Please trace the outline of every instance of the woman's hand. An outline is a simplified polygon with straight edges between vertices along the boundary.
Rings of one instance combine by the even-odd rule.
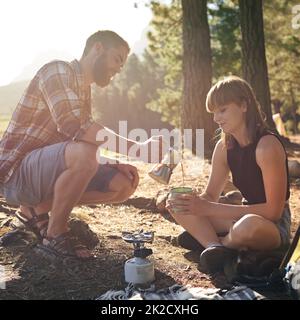
[[[208,210],[210,203],[205,199],[196,194],[184,194],[178,196],[174,199],[167,200],[166,204],[166,208],[172,213],[180,214],[191,215],[205,216],[205,214]]]

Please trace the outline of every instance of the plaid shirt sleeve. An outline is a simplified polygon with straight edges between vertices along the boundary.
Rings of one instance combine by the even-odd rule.
[[[39,79],[39,87],[43,97],[48,106],[53,119],[57,126],[57,131],[69,138],[74,140],[82,136],[87,129],[94,123],[85,101],[79,98],[78,87],[76,83],[76,78],[71,69],[66,63],[58,62],[48,64],[41,72]]]

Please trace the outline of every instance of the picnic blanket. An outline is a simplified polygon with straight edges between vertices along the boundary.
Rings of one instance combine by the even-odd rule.
[[[213,288],[208,288],[185,286],[176,284],[167,288],[156,290],[154,285],[147,289],[138,288],[132,284],[130,282],[124,290],[110,290],[96,298],[96,300],[263,300],[265,297],[253,290],[245,286],[238,286],[228,290]]]

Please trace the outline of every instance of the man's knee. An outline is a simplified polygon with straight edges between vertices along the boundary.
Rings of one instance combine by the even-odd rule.
[[[135,191],[137,189],[132,186],[132,181],[124,175],[122,173],[118,173],[113,179],[110,184],[110,190],[115,191],[116,193],[116,200],[120,202],[126,201]]]
[[[97,170],[99,165],[96,158],[97,146],[92,145],[84,142],[72,142],[67,145],[65,153],[65,159],[67,168],[72,168],[78,170],[82,172],[86,172],[95,173]]]

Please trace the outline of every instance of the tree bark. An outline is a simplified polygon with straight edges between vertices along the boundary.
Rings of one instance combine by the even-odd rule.
[[[291,111],[293,119],[293,130],[294,134],[298,134],[298,130],[297,115],[297,104],[295,98],[294,92],[292,87],[290,87],[290,91],[291,97],[292,106]]]
[[[263,16],[262,0],[239,0],[240,16],[240,21],[242,37],[242,63],[243,75],[246,81],[250,83],[265,114],[268,125],[272,128],[276,127],[272,118],[272,114],[270,92],[268,77],[267,61],[266,61],[264,33]]]
[[[182,0],[183,20],[182,24],[183,30],[183,76],[184,80],[182,113],[181,117],[183,129],[193,129],[193,146],[192,150],[194,154],[196,153],[195,136],[195,129],[204,129],[204,150],[205,156],[209,157],[213,148],[213,137],[216,126],[213,121],[212,115],[207,113],[205,105],[206,97],[212,82],[212,64],[209,27],[207,16],[207,0]]]

